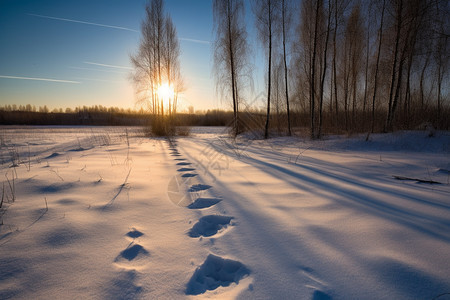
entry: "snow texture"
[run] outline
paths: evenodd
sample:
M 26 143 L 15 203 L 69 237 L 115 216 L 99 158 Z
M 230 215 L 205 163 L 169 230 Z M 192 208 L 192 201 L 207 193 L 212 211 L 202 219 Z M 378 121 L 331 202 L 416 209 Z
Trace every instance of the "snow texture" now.
M 144 137 L 140 128 L 107 127 L 0 127 L 0 165 L 2 196 L 0 235 L 0 299 L 173 299 L 196 298 L 231 299 L 450 299 L 450 133 L 437 131 L 432 138 L 426 132 L 414 131 L 372 135 L 365 141 L 366 136 L 329 136 L 316 141 L 295 137 L 282 137 L 265 140 L 254 140 L 240 137 L 235 140 L 228 137 L 225 128 L 192 128 L 190 137 L 170 139 Z

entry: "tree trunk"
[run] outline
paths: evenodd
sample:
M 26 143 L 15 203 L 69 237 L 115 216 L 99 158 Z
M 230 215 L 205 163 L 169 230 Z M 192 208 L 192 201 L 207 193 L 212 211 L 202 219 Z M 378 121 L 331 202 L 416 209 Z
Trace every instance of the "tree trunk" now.
M 271 12 L 272 14 L 271 0 L 268 0 L 268 28 L 269 32 L 268 41 L 269 42 L 268 49 L 269 53 L 268 54 L 268 86 L 267 107 L 267 113 L 266 118 L 265 129 L 264 138 L 267 139 L 269 135 L 269 129 L 270 111 L 270 107 L 271 85 L 271 68 L 272 36 L 272 17 Z
M 232 89 L 233 111 L 233 128 L 235 138 L 239 133 L 238 122 L 237 100 L 236 95 L 236 86 L 234 62 L 233 42 L 231 26 L 232 10 L 231 5 L 231 1 L 227 0 L 227 7 L 228 29 L 229 47 L 231 78 Z
M 372 117 L 371 128 L 371 132 L 374 133 L 375 112 L 375 102 L 377 90 L 377 85 L 379 66 L 380 57 L 381 53 L 381 49 L 383 33 L 383 26 L 384 20 L 385 4 L 386 0 L 383 0 L 381 19 L 379 33 L 379 42 L 378 46 L 376 64 L 375 68 L 374 83 L 374 87 L 372 101 Z
M 318 134 L 318 138 L 321 138 L 322 130 L 323 117 L 322 112 L 323 101 L 324 91 L 324 86 L 326 74 L 327 66 L 327 57 L 328 43 L 330 30 L 331 16 L 331 3 L 329 0 L 328 5 L 328 15 L 326 36 L 325 41 L 323 59 L 323 71 L 321 80 L 320 93 L 319 114 L 319 123 Z
M 311 138 L 314 139 L 316 138 L 315 131 L 315 79 L 316 73 L 315 75 L 316 63 L 317 42 L 319 14 L 318 16 L 320 5 L 320 0 L 317 0 L 315 15 L 314 40 L 313 38 L 313 49 L 311 67 L 311 72 L 310 95 L 310 103 L 311 125 Z
M 397 66 L 400 38 L 402 22 L 402 16 L 403 0 L 399 0 L 399 7 L 397 7 L 396 20 L 396 32 L 394 52 L 393 60 L 392 65 L 391 80 L 389 96 L 388 110 L 388 114 L 387 119 L 385 131 L 391 131 L 392 119 L 392 112 L 394 92 L 396 80 Z
M 291 131 L 290 110 L 289 103 L 288 82 L 288 70 L 287 65 L 286 44 L 286 32 L 285 25 L 286 27 L 285 12 L 286 14 L 285 0 L 282 0 L 282 26 L 283 52 L 284 68 L 285 90 L 286 104 L 287 112 L 288 132 L 288 136 L 292 135 Z
M 338 26 L 338 16 L 337 9 L 338 0 L 335 0 L 335 27 L 333 39 L 333 70 L 334 92 L 335 104 L 336 124 L 337 127 L 338 123 L 338 115 L 339 113 L 338 108 L 338 104 L 337 83 L 337 60 L 336 62 L 337 54 L 336 41 Z

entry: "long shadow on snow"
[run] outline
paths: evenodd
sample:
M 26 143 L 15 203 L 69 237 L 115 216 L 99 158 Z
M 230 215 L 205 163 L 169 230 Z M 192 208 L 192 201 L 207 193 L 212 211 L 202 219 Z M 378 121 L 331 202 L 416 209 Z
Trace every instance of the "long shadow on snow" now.
M 445 290 L 448 284 L 421 271 L 394 259 L 382 257 L 369 262 L 354 249 L 350 249 L 335 238 L 330 238 L 330 234 L 319 232 L 314 229 L 312 233 L 314 237 L 335 250 L 349 260 L 354 260 L 357 265 L 367 265 L 367 272 L 377 274 L 374 278 L 386 278 L 385 286 L 390 286 L 395 291 L 402 293 L 407 298 L 413 298 L 418 295 L 427 295 L 431 291 Z M 268 224 L 265 218 L 255 217 L 253 212 L 248 210 L 240 201 L 233 201 L 233 206 L 241 213 L 241 217 L 251 224 L 249 230 L 256 230 L 265 237 L 265 240 L 270 240 L 278 245 L 275 249 L 268 248 L 259 259 L 271 260 L 265 256 L 273 258 L 281 257 L 292 257 L 285 261 L 277 261 L 276 263 L 282 265 L 286 273 L 297 274 L 299 270 L 306 271 L 319 278 L 324 277 L 312 269 L 303 265 L 302 261 L 306 260 L 309 265 L 316 260 L 323 260 L 323 257 L 317 257 L 316 248 L 309 246 L 288 232 L 280 231 L 273 233 L 271 229 L 265 229 Z M 323 184 L 318 180 L 312 180 L 294 172 L 278 166 L 252 159 L 256 167 L 261 168 L 262 171 L 275 176 L 282 172 L 294 177 L 294 179 L 301 179 L 311 182 L 315 185 Z M 367 209 L 375 210 L 379 216 L 390 219 L 390 215 L 395 214 L 395 210 L 385 213 L 382 209 L 383 204 L 373 207 L 367 204 L 354 207 L 350 202 L 336 199 L 345 205 L 367 212 Z M 426 229 L 411 223 L 413 221 L 400 219 L 394 221 L 440 238 L 447 241 L 448 237 L 433 233 Z M 319 195 L 322 194 L 312 187 L 304 186 L 296 181 L 290 180 L 290 184 L 310 191 Z M 327 299 L 332 298 L 327 294 L 320 292 L 313 295 L 313 299 Z M 230 190 L 229 201 L 240 198 L 239 194 Z M 391 282 L 393 274 L 401 277 L 399 281 Z M 424 282 L 427 286 L 412 286 L 420 282 Z M 216 185 L 226 188 L 220 181 L 216 181 Z M 350 193 L 346 192 L 339 192 L 342 196 Z M 357 202 L 359 198 L 349 195 Z M 335 185 L 330 185 L 333 190 L 337 189 Z M 361 199 L 364 201 L 373 201 L 373 199 Z M 302 259 L 297 255 L 300 250 Z M 246 236 L 253 236 L 250 232 Z M 322 182 L 327 186 L 329 184 Z M 278 243 L 275 241 L 283 241 Z
M 378 216 L 398 223 L 420 232 L 421 232 L 450 243 L 450 224 L 449 220 L 427 215 L 423 213 L 416 212 L 400 206 L 381 201 L 361 192 L 340 186 L 321 180 L 306 176 L 283 167 L 248 156 L 240 161 L 247 160 L 252 165 L 264 172 L 280 179 L 280 173 L 288 175 L 292 178 L 288 182 L 292 185 L 300 189 L 322 196 L 328 197 L 321 192 L 322 189 L 343 197 L 332 199 L 344 205 L 353 209 L 357 209 L 367 213 L 373 212 Z M 415 201 L 424 204 L 431 205 L 427 201 L 399 193 L 393 190 L 385 190 L 371 186 L 361 182 L 341 178 L 327 172 L 311 167 L 304 165 L 295 165 L 298 167 L 341 182 L 355 186 L 357 188 L 364 188 L 379 193 L 385 194 L 387 199 L 394 195 L 405 200 Z M 437 206 L 441 209 L 448 210 L 450 216 L 450 209 L 444 205 L 433 203 L 433 206 Z M 215 149 L 228 155 L 233 155 L 222 149 Z M 306 184 L 301 184 L 298 180 L 302 181 Z M 429 226 L 423 224 L 424 220 Z

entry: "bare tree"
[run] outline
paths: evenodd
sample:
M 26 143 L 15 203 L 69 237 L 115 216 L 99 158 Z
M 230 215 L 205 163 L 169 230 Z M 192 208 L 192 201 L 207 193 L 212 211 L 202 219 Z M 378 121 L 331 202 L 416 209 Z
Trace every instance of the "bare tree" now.
M 132 77 L 139 103 L 146 105 L 149 111 L 154 114 L 161 114 L 161 104 L 158 100 L 157 90 L 161 83 L 161 61 L 163 37 L 163 4 L 162 0 L 153 0 L 146 5 L 146 15 L 141 25 L 141 39 L 138 52 L 130 57 L 134 70 Z
M 165 108 L 170 116 L 176 111 L 176 101 L 175 97 L 180 91 L 180 86 L 178 81 L 182 80 L 181 76 L 179 59 L 180 51 L 179 41 L 177 37 L 176 29 L 174 25 L 170 16 L 166 16 L 164 26 L 163 52 L 162 59 L 165 76 L 167 83 L 170 88 L 174 89 L 174 94 L 173 98 L 168 98 L 168 103 L 169 107 Z
M 346 46 L 348 43 L 348 57 L 347 57 L 349 65 L 348 71 L 351 78 L 349 87 L 352 93 L 352 127 L 355 127 L 356 123 L 355 117 L 356 113 L 358 82 L 360 74 L 362 67 L 362 59 L 364 56 L 363 52 L 364 46 L 364 31 L 359 2 L 353 8 L 348 21 L 346 31 Z
M 437 92 L 437 123 L 439 127 L 442 116 L 442 84 L 447 73 L 450 60 L 450 46 L 449 42 L 450 38 L 449 29 L 449 3 L 446 1 L 437 1 L 435 6 L 436 18 L 436 27 L 435 31 L 436 39 L 435 50 L 433 58 L 436 66 Z
M 380 26 L 378 32 L 378 46 L 376 59 L 375 68 L 374 81 L 374 85 L 372 99 L 372 111 L 371 126 L 371 130 L 372 134 L 374 132 L 375 114 L 375 101 L 377 93 L 379 65 L 381 53 L 381 49 L 383 37 L 383 33 L 384 17 L 386 0 L 383 0 L 382 8 L 381 9 Z
M 214 67 L 216 79 L 216 85 L 220 87 L 222 91 L 231 93 L 233 105 L 233 131 L 235 136 L 239 134 L 240 130 L 239 114 L 240 94 L 239 90 L 243 85 L 244 78 L 249 75 L 249 68 L 246 61 L 248 52 L 247 33 L 245 27 L 244 5 L 242 0 L 214 0 L 213 7 L 214 25 L 215 31 L 214 54 Z
M 320 79 L 320 72 L 319 63 L 317 63 L 317 58 L 318 54 L 320 34 L 319 30 L 321 22 L 320 22 L 323 6 L 323 0 L 306 0 L 302 1 L 301 12 L 301 22 L 299 28 L 300 43 L 302 47 L 302 52 L 303 59 L 302 59 L 304 71 L 308 81 L 308 82 L 310 117 L 310 134 L 312 139 L 316 138 L 315 130 L 316 124 L 315 114 L 316 108 L 316 101 L 317 86 L 316 79 Z
M 332 90 L 330 94 L 330 105 L 332 108 L 332 101 L 334 96 L 335 122 L 338 126 L 339 109 L 338 88 L 338 46 L 340 36 L 339 32 L 340 24 L 344 22 L 344 14 L 346 9 L 349 4 L 349 0 L 334 0 L 333 3 L 332 9 L 334 17 L 333 24 L 334 24 L 333 33 L 333 47 L 332 70 L 331 83 L 330 85 Z
M 322 66 L 321 71 L 320 88 L 319 93 L 320 97 L 319 104 L 319 122 L 318 133 L 317 135 L 320 139 L 322 134 L 323 114 L 323 109 L 324 87 L 327 70 L 328 52 L 328 47 L 329 37 L 331 29 L 331 19 L 332 13 L 331 0 L 328 0 L 327 19 L 326 24 L 325 39 L 321 42 L 324 44 L 322 48 Z
M 166 113 L 170 116 L 176 111 L 176 98 L 183 88 L 179 60 L 180 50 L 179 41 L 177 36 L 176 29 L 169 15 L 164 16 L 164 2 L 161 0 L 150 0 L 145 7 L 146 14 L 141 26 L 141 39 L 137 53 L 130 56 L 134 70 L 132 74 L 132 78 L 138 98 L 138 102 L 144 105 L 156 118 L 163 120 Z M 164 83 L 175 90 L 175 95 L 169 99 L 161 99 L 157 91 Z M 164 100 L 168 101 L 165 108 Z
M 285 95 L 287 115 L 288 131 L 288 135 L 290 136 L 292 135 L 291 128 L 290 109 L 289 98 L 289 92 L 288 88 L 289 84 L 288 77 L 287 54 L 288 32 L 290 27 L 292 26 L 292 4 L 290 0 L 281 0 L 281 25 L 282 37 L 283 55 L 284 73 L 285 91 Z
M 267 108 L 265 128 L 264 137 L 267 140 L 269 133 L 270 108 L 271 86 L 272 82 L 271 78 L 272 74 L 272 51 L 273 47 L 272 42 L 275 28 L 278 6 L 279 2 L 276 0 L 266 0 L 262 1 L 254 0 L 253 4 L 253 9 L 255 14 L 256 26 L 259 37 L 264 49 L 265 49 L 267 58 Z

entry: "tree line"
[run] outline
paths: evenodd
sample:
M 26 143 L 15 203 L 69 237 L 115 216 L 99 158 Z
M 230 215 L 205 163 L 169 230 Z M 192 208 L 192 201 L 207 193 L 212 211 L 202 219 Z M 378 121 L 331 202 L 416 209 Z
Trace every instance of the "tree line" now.
M 387 132 L 396 129 L 415 128 L 423 122 L 431 122 L 436 128 L 449 129 L 448 85 L 449 47 L 449 2 L 445 0 L 300 0 L 252 0 L 251 6 L 260 45 L 264 52 L 266 70 L 265 75 L 266 115 L 263 127 L 265 139 L 269 136 L 272 121 L 279 125 L 281 120 L 288 135 L 292 132 L 291 125 L 306 122 L 295 120 L 291 116 L 307 118 L 311 138 L 320 138 L 324 132 Z M 247 126 L 240 121 L 240 107 L 246 108 L 246 96 L 251 80 L 250 56 L 255 48 L 250 46 L 245 19 L 245 2 L 241 0 L 214 0 L 213 9 L 215 38 L 214 43 L 214 58 L 216 82 L 225 98 L 232 99 L 234 115 L 233 127 L 235 136 Z
M 115 126 L 148 126 L 154 124 L 156 119 L 154 114 L 143 109 L 145 108 L 136 109 L 112 107 L 106 107 L 101 105 L 85 106 L 64 109 L 60 108 L 48 109 L 46 105 L 38 107 L 29 104 L 25 105 L 8 105 L 0 106 L 0 125 L 62 125 Z M 173 121 L 173 126 L 228 126 L 232 123 L 233 117 L 233 113 L 225 110 L 214 109 L 210 110 L 193 112 L 178 112 L 176 117 Z

